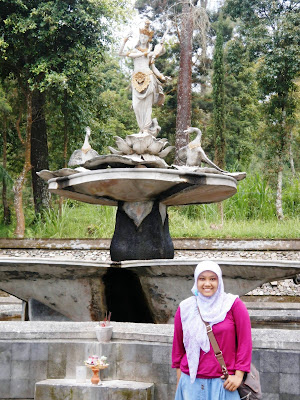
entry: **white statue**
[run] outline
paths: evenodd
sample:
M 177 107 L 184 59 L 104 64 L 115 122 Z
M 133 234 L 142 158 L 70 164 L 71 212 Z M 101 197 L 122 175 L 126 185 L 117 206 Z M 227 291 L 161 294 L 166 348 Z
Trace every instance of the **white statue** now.
M 187 145 L 179 149 L 178 154 L 178 158 L 186 164 L 183 166 L 173 165 L 173 167 L 184 172 L 207 173 L 218 173 L 224 175 L 230 176 L 238 180 L 243 180 L 246 176 L 246 172 L 232 172 L 224 171 L 211 161 L 205 153 L 201 145 L 202 133 L 200 129 L 193 127 L 189 127 L 185 132 L 189 134 L 196 132 L 196 138 Z M 201 162 L 208 164 L 210 168 L 205 167 L 201 167 Z
M 159 44 L 152 50 L 151 42 L 154 32 L 150 30 L 150 21 L 146 21 L 144 29 L 140 29 L 139 40 L 136 46 L 131 50 L 124 52 L 125 45 L 132 33 L 131 32 L 125 37 L 122 45 L 119 51 L 120 56 L 132 58 L 134 63 L 134 69 L 132 77 L 132 103 L 138 124 L 141 133 L 150 133 L 156 136 L 157 132 L 157 127 L 152 120 L 152 104 L 163 105 L 164 101 L 164 96 L 161 82 L 165 82 L 168 78 L 159 72 L 154 63 L 157 57 L 165 53 L 164 42 L 166 33 Z

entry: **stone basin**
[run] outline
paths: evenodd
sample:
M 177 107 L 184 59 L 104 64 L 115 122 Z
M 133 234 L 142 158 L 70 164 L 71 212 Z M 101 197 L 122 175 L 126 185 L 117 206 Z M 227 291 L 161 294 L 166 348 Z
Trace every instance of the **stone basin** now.
M 89 170 L 71 175 L 53 178 L 48 181 L 48 185 L 50 192 L 66 197 L 93 204 L 110 205 L 117 205 L 118 201 L 131 202 L 141 202 L 157 200 L 167 206 L 171 206 L 191 204 L 197 204 L 217 202 L 227 199 L 236 193 L 236 187 L 237 183 L 235 179 L 229 176 L 216 174 L 198 173 L 189 173 L 171 170 L 156 168 L 109 168 L 111 169 Z
M 192 282 L 194 269 L 199 260 L 195 259 L 151 260 L 139 260 L 120 262 L 101 262 L 73 261 L 46 259 L 38 259 L 0 258 L 0 289 L 5 291 L 29 303 L 29 320 L 56 320 L 69 319 L 75 321 L 93 321 L 102 319 L 106 310 L 111 311 L 113 320 L 124 322 L 142 322 L 171 323 L 175 312 L 180 301 L 191 295 Z M 224 281 L 226 291 L 240 295 L 244 294 L 266 282 L 292 277 L 300 273 L 300 261 L 288 261 L 229 259 L 216 259 L 223 271 Z M 41 303 L 41 307 L 36 306 Z M 51 310 L 58 314 L 53 314 Z

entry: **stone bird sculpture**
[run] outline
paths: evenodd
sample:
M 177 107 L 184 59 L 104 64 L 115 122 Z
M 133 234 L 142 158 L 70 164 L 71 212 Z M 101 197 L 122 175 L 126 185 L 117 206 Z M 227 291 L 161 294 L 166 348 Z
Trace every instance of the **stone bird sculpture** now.
M 174 165 L 174 167 L 180 170 L 185 170 L 190 167 L 194 167 L 192 170 L 195 172 L 200 172 L 201 166 L 201 162 L 208 164 L 213 170 L 208 170 L 205 172 L 213 172 L 218 171 L 219 173 L 228 175 L 233 177 L 237 180 L 243 180 L 246 176 L 246 172 L 235 172 L 231 173 L 223 170 L 211 161 L 205 153 L 201 145 L 202 133 L 200 129 L 193 127 L 189 127 L 185 132 L 190 134 L 195 132 L 197 133 L 196 138 L 187 145 L 181 148 L 178 153 L 178 157 L 181 161 L 185 163 L 185 166 L 178 166 Z M 206 168 L 202 168 L 203 171 Z
M 89 138 L 91 134 L 91 130 L 90 127 L 86 127 L 86 133 L 84 143 L 81 149 L 77 150 L 74 151 L 69 160 L 68 165 L 69 166 L 73 166 L 82 165 L 87 161 L 95 157 L 99 156 L 99 154 L 94 150 L 92 148 L 89 143 Z

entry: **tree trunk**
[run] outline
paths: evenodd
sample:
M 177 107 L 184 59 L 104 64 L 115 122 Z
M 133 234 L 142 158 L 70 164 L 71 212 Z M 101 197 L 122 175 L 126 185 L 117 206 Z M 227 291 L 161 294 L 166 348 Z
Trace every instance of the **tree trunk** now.
M 293 176 L 297 175 L 296 174 L 294 163 L 293 153 L 292 148 L 292 140 L 293 138 L 292 131 L 290 131 L 289 149 L 289 155 L 290 165 Z
M 281 161 L 278 169 L 277 182 L 276 202 L 276 210 L 277 218 L 281 221 L 284 217 L 282 205 L 282 190 L 283 170 L 283 166 Z
M 11 222 L 11 214 L 7 198 L 7 186 L 5 178 L 3 178 L 2 196 L 3 212 L 3 221 L 4 225 L 9 225 Z M 7 121 L 6 117 L 4 117 L 3 128 L 3 168 L 6 169 L 7 163 Z
M 31 144 L 31 138 L 32 116 L 32 92 L 28 91 L 26 98 L 27 104 L 27 124 L 26 129 L 25 152 L 25 157 L 23 169 L 21 173 L 17 179 L 13 188 L 14 194 L 14 204 L 16 216 L 16 228 L 14 234 L 17 238 L 23 238 L 25 231 L 25 219 L 23 207 L 23 188 L 27 174 L 31 168 L 30 160 Z
M 67 160 L 68 150 L 68 143 L 69 139 L 68 132 L 68 127 L 67 108 L 68 96 L 67 91 L 65 91 L 64 96 L 64 103 L 62 109 L 63 116 L 64 120 L 64 149 L 63 154 L 64 164 L 64 168 L 67 168 L 68 158 Z
M 183 3 L 182 18 L 182 27 L 180 37 L 180 67 L 178 80 L 177 103 L 176 133 L 175 148 L 175 159 L 174 163 L 180 165 L 181 163 L 178 157 L 178 152 L 180 148 L 188 144 L 189 139 L 187 133 L 183 132 L 191 125 L 191 92 L 192 58 L 193 19 L 192 8 L 188 0 Z
M 32 118 L 31 141 L 31 159 L 32 171 L 31 169 L 33 194 L 35 210 L 35 214 L 40 214 L 45 209 L 49 208 L 50 195 L 48 189 L 47 183 L 36 174 L 43 169 L 49 169 L 48 151 L 47 136 L 45 116 L 44 112 L 45 100 L 45 94 L 37 90 L 35 90 L 32 95 Z
M 69 140 L 68 131 L 68 115 L 67 111 L 68 109 L 67 105 L 68 101 L 68 96 L 67 91 L 65 91 L 64 96 L 64 101 L 61 108 L 63 116 L 64 124 L 64 138 L 63 157 L 64 163 L 63 167 L 67 169 L 68 163 L 68 144 Z M 62 209 L 64 201 L 64 198 L 61 196 L 59 196 L 59 214 L 61 217 L 62 213 Z

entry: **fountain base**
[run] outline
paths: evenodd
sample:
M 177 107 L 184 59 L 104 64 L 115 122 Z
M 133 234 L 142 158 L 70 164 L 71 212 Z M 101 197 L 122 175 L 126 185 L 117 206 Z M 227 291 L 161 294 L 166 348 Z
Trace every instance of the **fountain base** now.
M 118 206 L 115 229 L 114 235 L 111 242 L 110 251 L 112 261 L 136 260 L 159 259 L 170 259 L 174 258 L 174 246 L 169 231 L 168 215 L 165 210 L 165 206 L 161 205 L 158 201 L 154 201 L 150 213 L 139 223 L 135 222 L 124 210 L 124 202 L 118 202 Z

